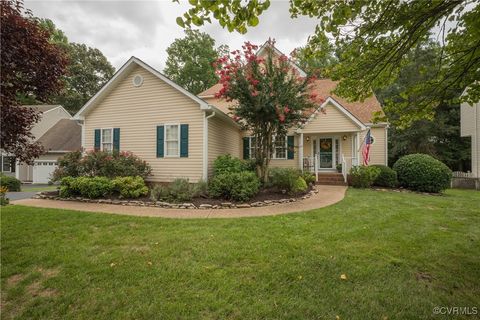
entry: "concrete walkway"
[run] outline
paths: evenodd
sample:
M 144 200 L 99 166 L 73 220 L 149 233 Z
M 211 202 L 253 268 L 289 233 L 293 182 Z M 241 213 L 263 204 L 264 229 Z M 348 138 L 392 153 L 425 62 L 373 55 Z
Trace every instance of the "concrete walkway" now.
M 151 207 L 129 206 L 80 202 L 37 199 L 27 199 L 14 201 L 10 202 L 15 205 L 21 205 L 46 208 L 51 208 L 92 212 L 99 212 L 115 214 L 138 216 L 173 218 L 228 218 L 249 217 L 268 216 L 305 211 L 325 207 L 334 204 L 340 201 L 344 198 L 347 187 L 343 186 L 335 186 L 321 185 L 317 187 L 318 193 L 307 199 L 294 202 L 263 207 L 256 207 L 241 209 L 209 209 L 205 210 L 197 209 L 170 209 Z

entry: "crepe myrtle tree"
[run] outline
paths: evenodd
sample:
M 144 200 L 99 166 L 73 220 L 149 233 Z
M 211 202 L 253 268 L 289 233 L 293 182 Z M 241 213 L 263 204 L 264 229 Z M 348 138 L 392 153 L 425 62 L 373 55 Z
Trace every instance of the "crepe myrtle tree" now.
M 301 125 L 306 119 L 306 111 L 319 106 L 323 99 L 311 93 L 310 87 L 314 81 L 314 77 L 300 77 L 297 70 L 292 65 L 289 58 L 284 55 L 278 57 L 273 54 L 273 40 L 269 40 L 266 50 L 266 57 L 260 57 L 256 55 L 257 46 L 246 41 L 241 50 L 235 50 L 217 60 L 215 65 L 222 87 L 216 94 L 216 98 L 223 98 L 234 103 L 230 108 L 231 117 L 236 121 L 255 138 L 254 152 L 257 174 L 263 183 L 268 179 L 268 170 L 274 147 L 274 137 L 286 135 L 289 128 Z

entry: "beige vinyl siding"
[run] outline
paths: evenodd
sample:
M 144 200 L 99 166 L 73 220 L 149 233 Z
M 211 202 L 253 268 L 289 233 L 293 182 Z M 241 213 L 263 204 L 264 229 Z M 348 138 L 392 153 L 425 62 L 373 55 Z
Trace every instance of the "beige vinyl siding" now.
M 35 137 L 35 139 L 39 139 L 42 135 L 52 127 L 59 121 L 62 119 L 68 119 L 72 117 L 62 108 L 58 107 L 41 114 L 40 121 L 32 128 L 31 132 Z
M 208 120 L 208 171 L 209 176 L 213 173 L 213 163 L 218 156 L 228 154 L 238 158 L 242 158 L 242 134 L 240 129 L 228 120 L 222 119 L 217 115 Z
M 318 113 L 313 120 L 306 124 L 302 131 L 304 134 L 309 133 L 324 133 L 347 132 L 352 132 L 360 130 L 357 124 L 356 124 L 335 106 L 328 104 L 325 109 L 325 113 L 319 112 Z
M 370 148 L 370 164 L 380 164 L 385 165 L 387 164 L 386 159 L 386 132 L 387 128 L 383 127 L 372 127 L 371 130 L 371 134 L 374 138 L 374 142 Z M 364 141 L 367 130 L 366 130 L 361 133 L 360 138 L 360 147 Z M 360 151 L 360 163 L 362 163 L 362 156 Z
M 461 137 L 471 137 L 471 148 L 472 168 L 472 172 L 475 177 L 480 177 L 480 102 L 473 105 L 473 106 L 466 103 L 461 103 Z
M 157 182 L 167 182 L 179 177 L 189 178 L 190 182 L 196 182 L 202 178 L 203 123 L 204 113 L 200 109 L 199 104 L 183 94 L 138 65 L 85 117 L 85 150 L 92 150 L 94 146 L 94 130 L 102 128 L 120 128 L 120 151 L 130 151 L 151 165 L 153 176 L 148 179 Z M 156 126 L 165 124 L 189 124 L 189 149 L 188 158 L 172 157 L 156 158 Z M 141 87 L 134 87 L 131 80 L 138 74 L 145 78 Z
M 478 109 L 480 105 L 480 103 L 477 103 L 473 106 L 467 103 L 463 102 L 461 105 L 460 109 L 461 115 L 461 136 L 472 136 L 475 132 L 476 115 L 475 114 Z

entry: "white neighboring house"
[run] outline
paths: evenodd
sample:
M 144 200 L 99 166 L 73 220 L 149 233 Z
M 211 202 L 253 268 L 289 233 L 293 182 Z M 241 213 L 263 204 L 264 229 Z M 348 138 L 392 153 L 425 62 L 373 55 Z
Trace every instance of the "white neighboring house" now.
M 70 150 L 58 150 L 59 152 L 54 153 L 49 150 L 50 146 L 44 146 L 48 152 L 36 159 L 34 165 L 29 165 L 16 162 L 14 157 L 2 151 L 1 154 L 1 172 L 6 175 L 14 176 L 23 182 L 32 183 L 47 183 L 50 172 L 54 170 L 58 157 Z M 41 118 L 32 129 L 35 141 L 40 140 L 50 130 L 56 126 L 62 119 L 70 119 L 71 115 L 60 105 L 27 105 L 26 107 L 37 109 L 41 114 Z M 79 144 L 80 144 L 81 135 L 80 131 L 77 131 Z M 57 134 L 63 135 L 68 132 L 59 133 L 56 129 Z
M 461 137 L 471 137 L 471 157 L 472 165 L 471 163 L 473 177 L 480 178 L 480 102 L 475 103 L 473 106 L 465 102 L 461 104 Z

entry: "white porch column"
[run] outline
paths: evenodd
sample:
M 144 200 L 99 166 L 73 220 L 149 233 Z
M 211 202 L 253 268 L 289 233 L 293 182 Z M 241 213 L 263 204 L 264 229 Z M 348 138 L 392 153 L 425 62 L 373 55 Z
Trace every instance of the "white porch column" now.
M 358 150 L 355 150 L 356 160 L 357 158 L 357 164 L 355 165 L 360 165 L 360 155 L 359 151 L 360 147 L 360 135 L 357 131 L 356 136 L 356 149 Z
M 300 133 L 299 140 L 299 150 L 298 154 L 299 162 L 299 167 L 302 172 L 303 172 L 304 168 L 303 167 L 303 154 L 304 156 L 303 147 L 303 133 Z

